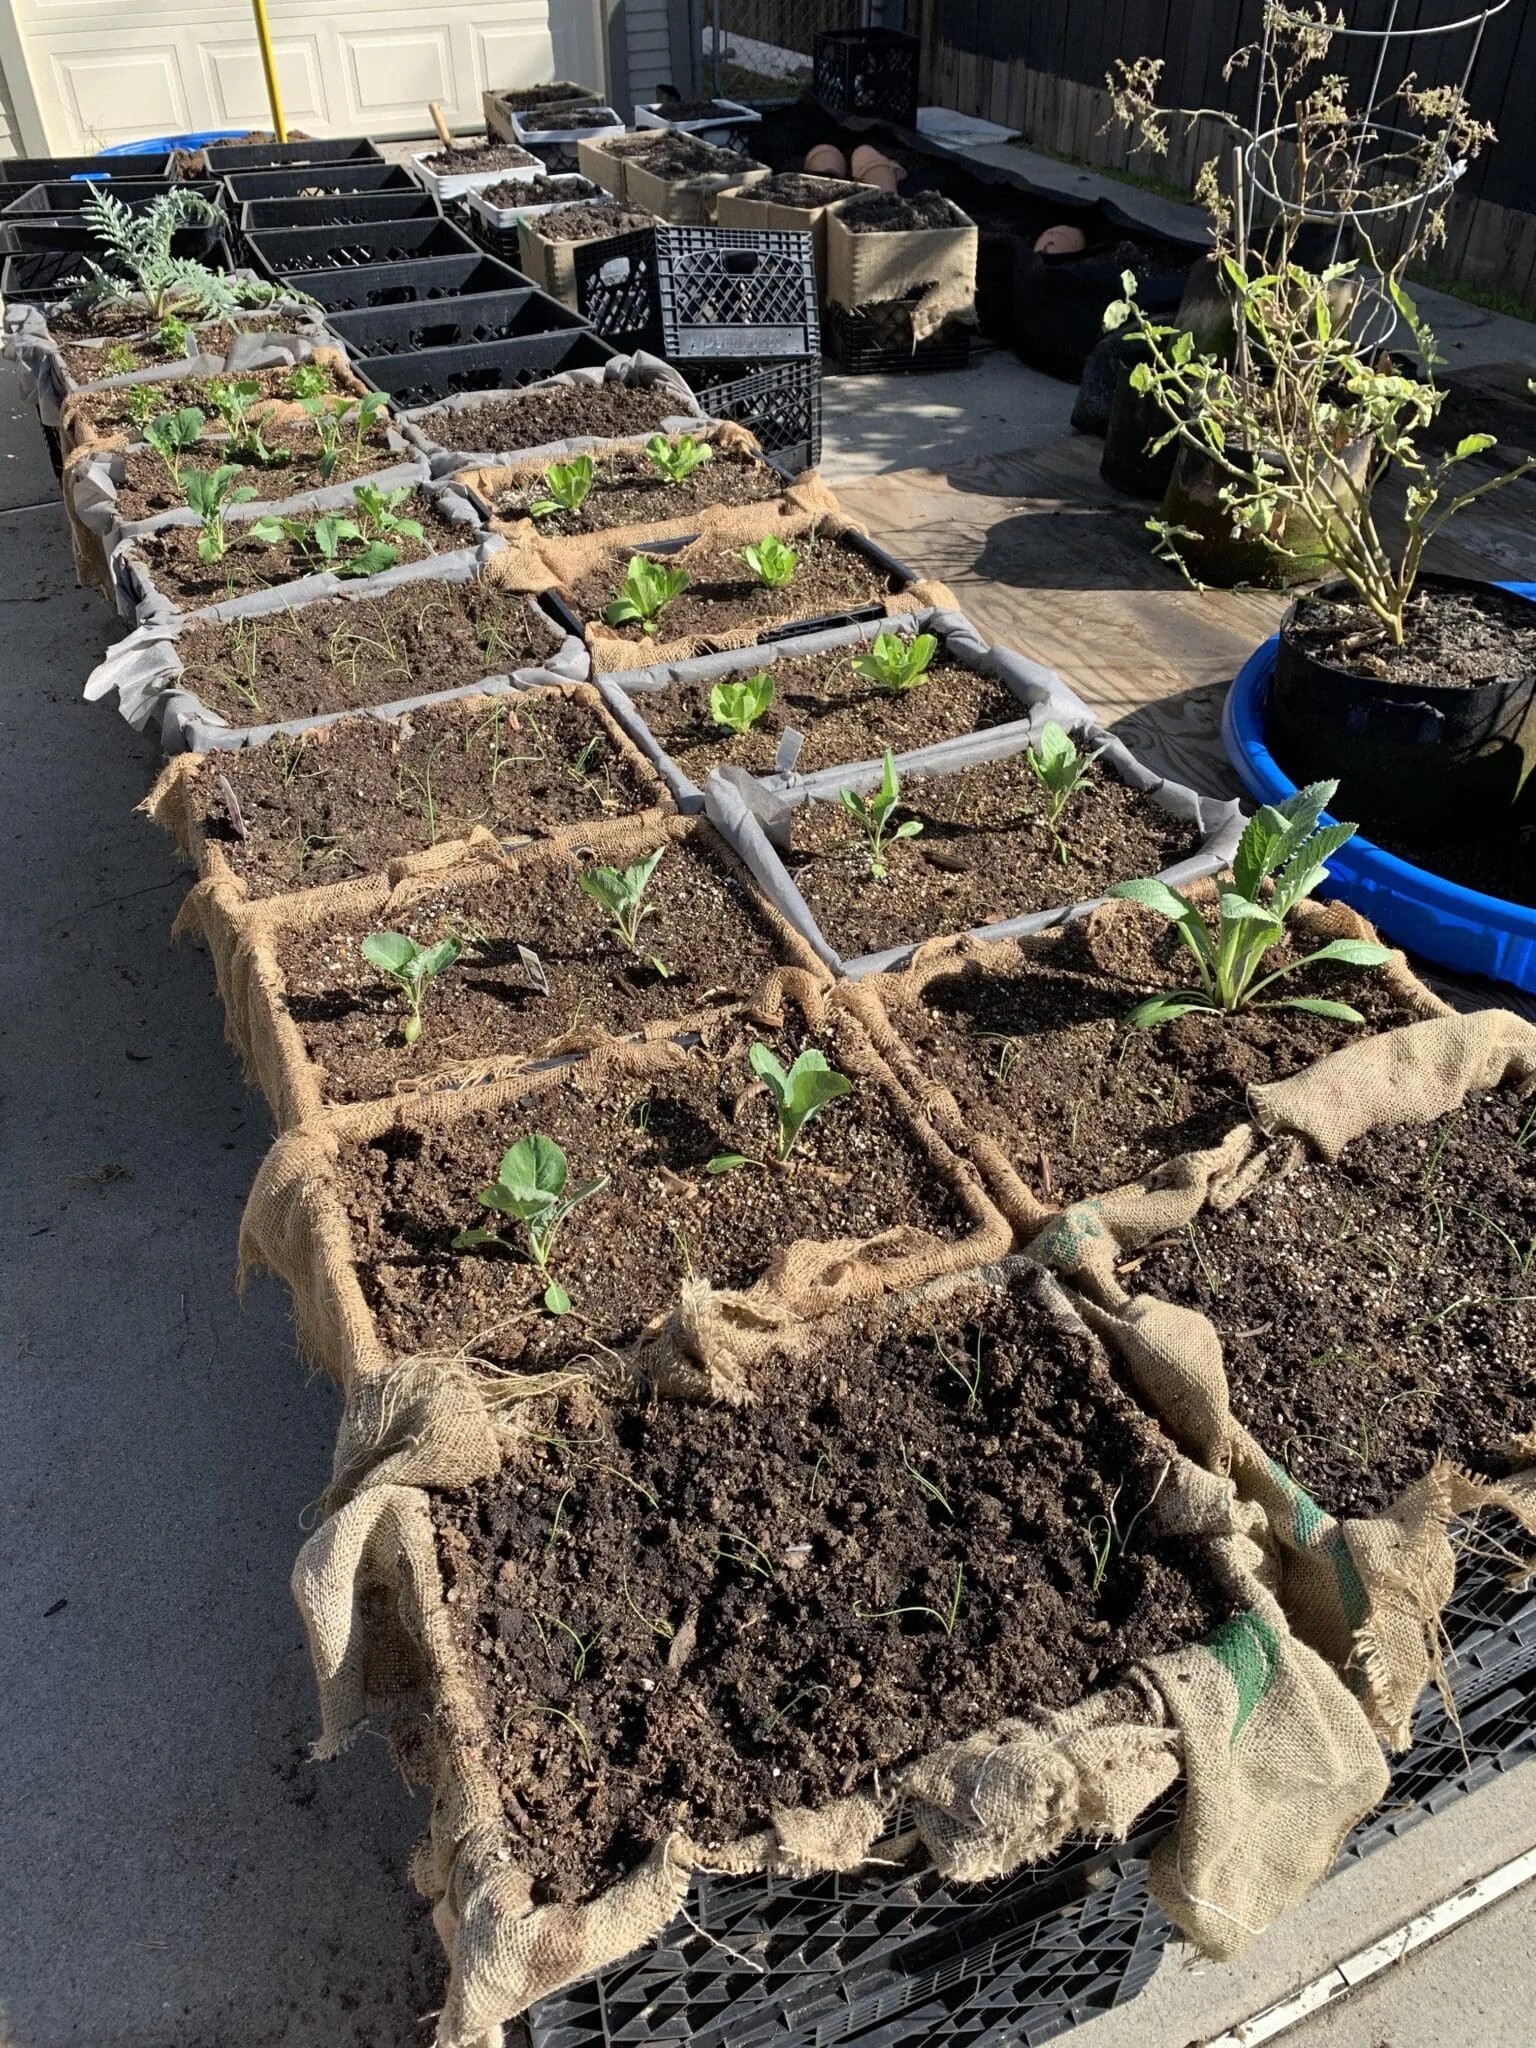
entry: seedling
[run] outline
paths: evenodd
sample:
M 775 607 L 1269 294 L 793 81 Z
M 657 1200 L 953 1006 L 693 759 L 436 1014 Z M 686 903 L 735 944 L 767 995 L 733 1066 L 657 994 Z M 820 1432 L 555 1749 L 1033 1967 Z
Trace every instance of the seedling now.
M 902 1465 L 925 1496 L 933 1501 L 948 1515 L 953 1515 L 948 1498 L 938 1484 L 928 1478 L 910 1456 L 906 1442 L 902 1440 L 899 1445 Z
M 832 1101 L 851 1092 L 853 1086 L 846 1076 L 832 1068 L 819 1048 L 809 1047 L 800 1052 L 787 1073 L 766 1045 L 755 1041 L 749 1050 L 749 1062 L 754 1073 L 765 1083 L 775 1107 L 777 1122 L 777 1147 L 772 1164 L 784 1165 L 804 1128 Z M 735 1152 L 719 1154 L 709 1161 L 706 1171 L 713 1175 L 728 1173 L 748 1164 L 761 1165 L 766 1163 Z
M 329 389 L 329 380 L 326 372 L 320 365 L 310 362 L 304 362 L 295 366 L 290 373 L 288 381 L 289 395 L 296 400 L 302 401 L 324 394 Z
M 884 752 L 881 784 L 876 792 L 867 797 L 851 788 L 842 788 L 838 794 L 842 806 L 865 833 L 869 875 L 880 882 L 887 878 L 886 843 L 918 836 L 922 830 L 921 822 L 914 819 L 905 820 L 892 831 L 891 819 L 900 797 L 901 785 L 891 750 Z
M 547 495 L 531 501 L 528 507 L 529 516 L 537 520 L 559 512 L 578 513 L 590 492 L 595 474 L 595 466 L 590 456 L 580 455 L 568 462 L 550 464 L 543 474 Z
M 1049 721 L 1042 730 L 1038 748 L 1031 746 L 1026 749 L 1026 762 L 1046 795 L 1047 826 L 1051 833 L 1057 857 L 1063 866 L 1069 861 L 1069 848 L 1059 829 L 1061 819 L 1072 798 L 1086 780 L 1094 764 L 1105 750 L 1102 746 L 1090 755 L 1082 753 L 1064 728 L 1057 722 Z
M 630 558 L 620 596 L 605 608 L 602 618 L 612 626 L 639 625 L 646 635 L 654 635 L 660 614 L 689 586 L 687 571 L 667 567 L 646 557 L 637 555 Z
M 269 449 L 264 440 L 260 421 L 251 416 L 251 407 L 262 395 L 261 383 L 253 377 L 235 380 L 213 379 L 207 385 L 208 402 L 229 431 L 232 452 L 261 467 L 283 466 L 292 459 L 288 452 Z
M 139 366 L 137 351 L 128 343 L 120 342 L 109 347 L 103 354 L 102 367 L 110 377 L 134 372 Z
M 964 1569 L 962 1563 L 957 1565 L 953 1589 L 947 1608 L 942 1611 L 927 1605 L 914 1605 L 871 1611 L 855 1605 L 854 1613 L 861 1620 L 873 1621 L 902 1618 L 908 1616 L 925 1616 L 938 1624 L 947 1637 L 952 1637 L 957 1623 L 964 1580 Z
M 357 402 L 354 416 L 353 461 L 359 461 L 368 435 L 380 421 L 388 418 L 388 399 L 383 392 L 368 391 Z
M 147 424 L 143 434 L 144 442 L 161 460 L 174 484 L 180 490 L 183 485 L 181 457 L 200 441 L 206 421 L 204 413 L 196 407 L 186 407 L 173 414 L 163 414 Z
M 345 399 L 326 396 L 304 399 L 303 408 L 313 422 L 320 447 L 319 471 L 322 481 L 328 480 L 340 463 L 342 430 L 347 407 Z
M 963 1362 L 953 1357 L 942 1341 L 938 1345 L 939 1355 L 948 1371 L 958 1380 L 966 1395 L 965 1412 L 970 1413 L 980 1408 L 983 1359 L 984 1333 L 979 1329 L 976 1333 L 973 1356 Z
M 543 1303 L 552 1315 L 565 1315 L 571 1306 L 569 1294 L 551 1275 L 550 1262 L 559 1230 L 576 1208 L 608 1185 L 608 1175 L 595 1177 L 567 1193 L 568 1161 L 560 1145 L 540 1132 L 523 1137 L 503 1155 L 495 1182 L 480 1191 L 476 1199 L 483 1206 L 521 1225 L 526 1256 L 546 1281 Z M 453 1241 L 454 1249 L 477 1249 L 492 1245 L 508 1251 L 516 1249 L 494 1230 L 478 1226 L 459 1233 Z
M 1142 904 L 1172 922 L 1197 967 L 1200 986 L 1156 996 L 1134 1007 L 1126 1021 L 1131 1028 L 1148 1029 L 1200 1010 L 1226 1014 L 1248 1007 L 1288 1007 L 1344 1022 L 1363 1023 L 1362 1014 L 1349 1004 L 1322 997 L 1282 996 L 1260 1000 L 1261 990 L 1306 967 L 1329 962 L 1356 967 L 1378 967 L 1390 958 L 1390 948 L 1364 940 L 1338 939 L 1264 976 L 1257 974 L 1265 954 L 1284 938 L 1286 916 L 1327 878 L 1326 861 L 1356 834 L 1353 823 L 1320 826 L 1319 819 L 1338 788 L 1335 781 L 1311 784 L 1277 806 L 1262 806 L 1245 829 L 1232 862 L 1233 887 L 1219 891 L 1219 930 L 1214 941 L 1198 908 L 1158 879 L 1144 878 L 1116 885 L 1109 894 Z M 1259 900 L 1267 880 L 1274 884 L 1266 902 Z
M 189 506 L 203 526 L 197 542 L 198 559 L 209 564 L 223 560 L 228 551 L 229 541 L 225 523 L 227 512 L 256 497 L 254 486 L 235 486 L 241 471 L 239 464 L 225 464 L 210 472 L 192 471 L 186 476 L 184 486 Z
M 714 460 L 713 446 L 685 434 L 671 441 L 658 432 L 647 442 L 645 452 L 650 461 L 667 483 L 674 486 L 681 485 L 702 466 Z
M 394 566 L 400 558 L 399 548 L 378 540 L 365 541 L 358 522 L 339 513 L 329 513 L 309 522 L 301 518 L 269 516 L 253 522 L 248 530 L 252 539 L 265 545 L 276 545 L 286 540 L 298 553 L 339 576 L 353 578 L 374 575 Z M 356 553 L 342 552 L 348 543 L 357 543 Z
M 126 392 L 123 403 L 123 409 L 130 423 L 142 434 L 149 422 L 156 416 L 160 395 L 154 387 L 145 385 L 133 386 Z
M 408 1011 L 401 1033 L 405 1045 L 414 1045 L 422 1035 L 422 1004 L 433 985 L 458 959 L 463 949 L 461 939 L 450 936 L 427 948 L 402 933 L 381 932 L 368 935 L 361 943 L 362 957 L 396 983 Z
M 715 684 L 711 689 L 709 703 L 711 716 L 717 724 L 743 738 L 766 714 L 774 697 L 774 686 L 768 671 L 760 670 L 741 682 Z
M 938 645 L 937 637 L 927 633 L 919 634 L 909 642 L 897 633 L 882 631 L 867 651 L 853 658 L 852 667 L 856 673 L 894 695 L 904 694 L 925 682 Z
M 414 493 L 409 484 L 386 492 L 376 483 L 358 483 L 353 496 L 357 526 L 363 539 L 370 542 L 379 539 L 424 541 L 424 529 L 418 520 L 400 517 L 400 507 L 408 502 Z
M 193 353 L 194 332 L 186 321 L 174 314 L 169 314 L 161 320 L 157 332 L 157 337 L 160 347 L 169 355 L 175 357 L 188 356 Z
M 755 579 L 764 588 L 774 590 L 788 587 L 794 576 L 798 561 L 797 551 L 775 536 L 769 535 L 759 542 L 742 549 L 740 558 L 752 572 Z
M 604 866 L 588 866 L 578 876 L 579 887 L 608 914 L 613 929 L 635 958 L 641 958 L 639 940 L 640 930 L 646 920 L 659 914 L 655 906 L 644 901 L 647 889 L 666 850 L 664 846 L 622 870 Z M 665 976 L 667 971 L 656 955 L 650 955 L 650 964 Z

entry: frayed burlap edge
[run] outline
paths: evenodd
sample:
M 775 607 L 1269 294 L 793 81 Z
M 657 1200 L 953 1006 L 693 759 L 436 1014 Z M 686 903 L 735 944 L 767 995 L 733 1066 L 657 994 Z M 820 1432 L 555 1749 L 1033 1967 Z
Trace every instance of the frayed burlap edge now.
M 951 1091 L 928 1075 L 922 1061 L 902 1040 L 903 1019 L 920 1008 L 925 991 L 936 981 L 971 968 L 1003 978 L 1025 963 L 1047 965 L 1069 930 L 1059 927 L 1022 939 L 989 940 L 972 933 L 919 946 L 906 968 L 840 984 L 836 1000 L 857 1015 L 910 1093 L 953 1147 L 976 1161 L 991 1194 L 1014 1227 L 1019 1244 L 1028 1243 L 1063 1206 L 1034 1192 L 1019 1164 L 996 1138 L 971 1128 Z M 1346 905 L 1307 900 L 1298 905 L 1289 921 L 1308 947 L 1347 937 L 1379 942 L 1374 926 Z M 1396 1002 L 1413 1017 L 1449 1015 L 1449 1007 L 1413 973 L 1403 952 L 1396 950 L 1377 972 Z M 1126 901 L 1101 904 L 1084 921 L 1090 928 L 1117 920 L 1145 918 L 1147 914 Z M 1192 902 L 1215 905 L 1217 882 L 1202 878 L 1179 891 Z
M 1128 1256 L 1191 1223 L 1203 1210 L 1225 1211 L 1295 1163 L 1303 1144 L 1328 1161 L 1365 1133 L 1405 1123 L 1431 1123 L 1457 1109 L 1469 1093 L 1500 1086 L 1536 1087 L 1536 1026 L 1508 1011 L 1450 1013 L 1358 1040 L 1291 1078 L 1252 1090 L 1253 1123 L 1238 1125 L 1219 1146 L 1181 1156 L 1142 1180 L 1074 1205 L 1047 1224 L 1028 1247 L 1029 1256 L 1071 1281 L 1085 1319 L 1120 1355 L 1141 1394 L 1186 1453 L 1217 1473 L 1231 1473 L 1243 1495 L 1264 1509 L 1279 1566 L 1282 1600 L 1297 1632 L 1350 1681 L 1381 1737 L 1397 1749 L 1408 1745 L 1413 1705 L 1439 1668 L 1440 1615 L 1456 1578 L 1450 1523 L 1486 1507 L 1504 1508 L 1536 1533 L 1536 1444 L 1511 1447 L 1530 1462 L 1500 1483 L 1488 1483 L 1442 1460 L 1380 1516 L 1339 1521 L 1313 1500 L 1232 1416 L 1221 1338 L 1213 1321 L 1201 1312 L 1128 1291 L 1116 1270 Z

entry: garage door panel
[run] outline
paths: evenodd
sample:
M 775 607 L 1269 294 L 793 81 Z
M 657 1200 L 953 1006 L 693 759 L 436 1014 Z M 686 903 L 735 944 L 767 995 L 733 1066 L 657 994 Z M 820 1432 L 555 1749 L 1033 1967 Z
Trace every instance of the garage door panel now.
M 214 126 L 261 125 L 271 120 L 259 50 L 248 40 L 220 45 L 204 43 L 200 53 Z M 273 40 L 285 113 L 289 121 L 300 127 L 325 119 L 325 97 L 321 84 L 321 59 L 315 38 Z
M 183 129 L 188 125 L 188 99 L 181 76 L 180 51 L 172 44 L 134 50 L 66 49 L 52 54 L 49 68 L 57 101 L 66 111 L 78 149 L 94 149 L 141 134 Z

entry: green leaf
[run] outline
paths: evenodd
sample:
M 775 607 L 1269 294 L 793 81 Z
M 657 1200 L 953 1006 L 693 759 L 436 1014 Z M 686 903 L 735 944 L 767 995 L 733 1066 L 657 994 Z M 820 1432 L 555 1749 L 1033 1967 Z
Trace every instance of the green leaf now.
M 420 956 L 420 971 L 426 979 L 433 980 L 458 960 L 462 951 L 462 943 L 458 938 L 450 936 L 440 941 Z
M 280 543 L 285 537 L 285 530 L 281 521 L 275 518 L 267 517 L 249 523 L 245 529 L 246 535 L 251 539 L 265 545 L 274 545 Z
M 1155 878 L 1139 878 L 1116 884 L 1107 892 L 1110 897 L 1132 901 L 1176 923 L 1183 923 L 1195 914 L 1193 907 L 1166 884 Z
M 750 545 L 741 550 L 740 558 L 763 587 L 774 589 L 788 586 L 792 580 L 798 563 L 798 552 L 774 535 L 767 535 L 756 545 Z
M 1236 923 L 1249 922 L 1258 923 L 1277 933 L 1282 929 L 1282 920 L 1269 909 L 1235 891 L 1222 890 L 1219 895 L 1220 914 L 1224 922 Z
M 1459 461 L 1470 459 L 1497 445 L 1497 437 L 1487 433 L 1473 433 L 1460 440 L 1455 448 L 1453 459 Z
M 1365 1020 L 1360 1012 L 1347 1003 L 1319 997 L 1294 996 L 1274 999 L 1260 1007 L 1288 1007 L 1339 1021 L 1362 1024 Z
M 498 1185 L 524 1194 L 536 1193 L 552 1200 L 559 1197 L 565 1188 L 568 1172 L 566 1155 L 556 1141 L 541 1133 L 533 1133 L 521 1139 L 504 1154 L 497 1173 Z
M 750 1163 L 746 1156 L 738 1153 L 720 1153 L 711 1158 L 706 1167 L 706 1174 L 717 1176 L 732 1172 Z
M 785 1070 L 768 1047 L 760 1042 L 754 1042 L 749 1051 L 749 1063 L 754 1073 L 767 1083 L 777 1102 L 782 1103 L 788 1098 L 789 1078 Z
M 386 932 L 367 935 L 361 942 L 360 950 L 364 958 L 372 965 L 393 976 L 397 976 L 407 971 L 420 950 L 415 942 L 405 935 Z
M 743 737 L 768 711 L 774 695 L 774 686 L 768 671 L 760 670 L 743 681 L 717 684 L 711 688 L 709 703 L 711 717 L 716 723 Z
M 571 1299 L 565 1289 L 556 1281 L 551 1281 L 544 1291 L 543 1299 L 544 1305 L 552 1316 L 561 1317 L 567 1314 L 571 1307 Z
M 1148 1030 L 1197 1011 L 1214 1010 L 1215 1005 L 1193 991 L 1176 995 L 1150 998 L 1135 1006 L 1128 1014 L 1125 1020 L 1127 1028 Z
M 1308 966 L 1327 961 L 1336 961 L 1346 965 L 1362 967 L 1380 966 L 1392 957 L 1392 948 L 1378 943 L 1355 939 L 1341 939 L 1328 942 L 1297 965 Z
M 492 1229 L 477 1227 L 463 1230 L 456 1234 L 451 1243 L 451 1248 L 457 1250 L 477 1249 L 487 1245 L 500 1247 L 504 1246 L 504 1240 Z

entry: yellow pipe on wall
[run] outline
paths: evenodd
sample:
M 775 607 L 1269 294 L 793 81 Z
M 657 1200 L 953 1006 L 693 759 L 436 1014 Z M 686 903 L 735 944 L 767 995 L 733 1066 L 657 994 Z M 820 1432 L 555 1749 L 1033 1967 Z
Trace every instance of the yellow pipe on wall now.
M 283 143 L 288 139 L 276 65 L 264 0 L 251 0 L 276 141 Z

